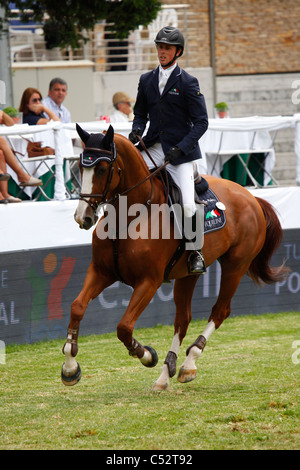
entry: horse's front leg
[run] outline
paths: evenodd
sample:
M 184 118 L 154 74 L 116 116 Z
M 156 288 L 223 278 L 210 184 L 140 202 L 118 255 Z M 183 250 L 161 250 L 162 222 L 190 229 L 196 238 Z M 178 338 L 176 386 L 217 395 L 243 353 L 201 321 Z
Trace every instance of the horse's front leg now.
M 63 383 L 69 386 L 74 385 L 81 379 L 81 372 L 80 367 L 75 358 L 78 352 L 78 341 L 79 327 L 89 302 L 99 295 L 106 287 L 112 284 L 114 280 L 100 276 L 92 262 L 88 269 L 83 288 L 78 296 L 72 303 L 70 321 L 67 332 L 67 338 L 62 350 L 62 351 L 65 356 L 65 361 L 62 367 L 61 376 Z
M 128 350 L 130 355 L 139 359 L 144 366 L 148 367 L 154 367 L 158 361 L 158 357 L 156 352 L 152 347 L 141 345 L 132 335 L 135 323 L 141 314 L 150 302 L 158 287 L 152 280 L 145 280 L 134 288 L 129 304 L 122 318 L 117 327 L 117 335 L 119 340 L 122 341 Z

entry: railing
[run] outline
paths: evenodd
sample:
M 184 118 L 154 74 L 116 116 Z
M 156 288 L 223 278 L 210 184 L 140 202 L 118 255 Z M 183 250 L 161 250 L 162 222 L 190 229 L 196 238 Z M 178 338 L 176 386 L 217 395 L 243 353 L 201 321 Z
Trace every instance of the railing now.
M 295 130 L 294 138 L 295 152 L 297 167 L 296 181 L 300 183 L 300 115 L 290 116 L 279 116 L 221 119 L 210 119 L 208 131 L 200 138 L 200 145 L 202 153 L 202 159 L 197 161 L 198 169 L 201 174 L 215 174 L 219 177 L 223 165 L 232 155 L 254 153 L 264 153 L 268 150 L 272 150 L 265 166 L 267 179 L 263 183 L 267 185 L 275 163 L 275 153 L 273 149 L 274 139 L 270 138 L 270 133 L 291 127 Z M 14 137 L 14 149 L 18 150 L 20 154 L 25 156 L 25 166 L 30 174 L 33 169 L 32 159 L 26 159 L 26 152 L 27 143 L 21 136 L 29 137 L 32 141 L 42 140 L 44 145 L 52 146 L 55 150 L 55 160 L 51 162 L 55 164 L 55 172 L 54 199 L 61 200 L 78 196 L 80 185 L 76 179 L 72 181 L 73 187 L 69 192 L 65 186 L 64 163 L 67 162 L 71 165 L 78 160 L 82 147 L 74 148 L 72 139 L 78 139 L 75 123 L 64 124 L 58 121 L 52 121 L 45 125 L 30 126 L 26 125 L 0 126 L 0 136 L 8 137 L 11 145 Z M 81 127 L 88 132 L 96 133 L 105 131 L 109 125 L 104 121 L 79 123 Z M 127 136 L 131 130 L 131 123 L 113 123 L 115 133 Z M 41 177 L 45 168 L 39 168 L 39 173 L 35 173 L 34 176 Z M 70 167 L 70 177 L 75 174 Z M 34 161 L 35 166 L 39 165 L 39 161 Z M 216 167 L 216 157 L 218 157 L 218 166 Z M 9 166 L 6 171 L 11 172 Z M 65 171 L 69 169 L 65 166 Z M 11 173 L 13 178 L 15 173 Z
M 126 40 L 116 40 L 114 26 L 103 21 L 96 24 L 93 30 L 87 33 L 88 41 L 79 48 L 74 50 L 70 49 L 47 49 L 41 25 L 36 24 L 24 25 L 10 25 L 10 36 L 11 58 L 12 62 L 27 61 L 80 60 L 85 59 L 95 63 L 95 71 L 134 70 L 151 69 L 157 65 L 156 54 L 154 46 L 154 40 L 157 33 L 163 26 L 170 25 L 178 27 L 183 32 L 185 39 L 185 52 L 181 62 L 183 67 L 190 67 L 197 66 L 198 55 L 195 53 L 197 33 L 197 23 L 194 13 L 188 11 L 188 4 L 176 4 L 172 5 L 163 5 L 156 19 L 146 28 L 141 26 L 130 34 Z

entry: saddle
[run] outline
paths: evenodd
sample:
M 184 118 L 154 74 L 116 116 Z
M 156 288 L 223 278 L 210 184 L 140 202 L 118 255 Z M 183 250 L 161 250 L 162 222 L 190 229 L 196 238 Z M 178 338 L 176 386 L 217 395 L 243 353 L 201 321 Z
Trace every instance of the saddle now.
M 225 206 L 224 209 L 218 209 L 218 205 L 219 199 L 209 186 L 208 182 L 198 173 L 196 165 L 194 163 L 195 200 L 196 204 L 204 205 L 204 233 L 206 233 L 220 229 L 224 227 L 226 223 Z M 174 204 L 180 204 L 181 208 L 183 208 L 181 190 L 167 171 L 162 171 L 155 176 L 159 177 L 163 183 L 168 204 L 170 207 Z M 166 267 L 164 275 L 164 282 L 169 283 L 169 274 L 185 250 L 185 239 L 183 237 L 171 259 Z
M 174 204 L 179 204 L 182 208 L 182 195 L 180 187 L 175 183 L 172 177 L 168 171 L 163 171 L 159 173 L 158 172 L 157 177 L 161 179 L 163 183 L 168 204 L 170 207 Z M 200 199 L 201 195 L 205 193 L 209 188 L 209 184 L 198 172 L 196 165 L 194 163 L 194 171 L 195 193 L 195 202 L 198 204 L 202 204 L 206 205 L 206 202 Z M 149 171 L 152 172 L 156 170 L 154 169 Z

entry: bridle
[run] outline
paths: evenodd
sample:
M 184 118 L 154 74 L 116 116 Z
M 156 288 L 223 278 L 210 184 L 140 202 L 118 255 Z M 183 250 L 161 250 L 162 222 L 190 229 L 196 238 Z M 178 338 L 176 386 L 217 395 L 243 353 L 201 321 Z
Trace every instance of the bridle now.
M 85 147 L 84 152 L 80 154 L 80 161 L 81 165 L 85 168 L 91 168 L 97 164 L 103 161 L 107 162 L 109 165 L 109 171 L 105 187 L 103 193 L 79 193 L 79 200 L 86 202 L 92 209 L 95 213 L 100 205 L 107 202 L 106 197 L 108 193 L 110 187 L 114 172 L 114 164 L 116 160 L 117 156 L 116 147 L 114 143 L 111 146 L 111 150 L 99 149 L 91 147 Z M 93 157 L 85 156 L 85 151 L 93 153 Z M 100 201 L 91 202 L 88 198 L 100 199 Z M 118 165 L 118 171 L 120 176 L 122 171 Z
M 145 205 L 148 206 L 150 205 L 153 193 L 153 176 L 162 170 L 170 162 L 165 162 L 161 167 L 157 167 L 154 171 L 138 183 L 122 192 L 115 195 L 109 199 L 105 199 L 109 191 L 114 172 L 114 164 L 117 158 L 117 155 L 115 143 L 112 143 L 110 152 L 109 150 L 99 149 L 91 147 L 86 147 L 83 151 L 94 153 L 93 157 L 88 157 L 84 155 L 84 152 L 80 154 L 80 163 L 85 168 L 90 168 L 103 161 L 109 162 L 109 171 L 105 187 L 103 193 L 79 193 L 79 199 L 87 203 L 96 214 L 99 205 L 106 204 L 115 204 L 119 197 L 124 195 L 131 191 L 150 179 L 151 181 L 151 189 L 150 196 L 147 200 Z M 100 199 L 100 201 L 91 202 L 89 198 Z M 118 172 L 121 178 L 122 170 L 118 165 Z

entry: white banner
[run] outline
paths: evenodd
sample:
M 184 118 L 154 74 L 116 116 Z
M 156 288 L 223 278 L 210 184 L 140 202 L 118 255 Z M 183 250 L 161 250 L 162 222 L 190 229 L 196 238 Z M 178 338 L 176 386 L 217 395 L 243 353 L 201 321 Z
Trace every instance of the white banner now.
M 79 228 L 78 224 L 74 221 L 74 214 L 79 200 L 66 200 L 64 201 L 34 202 L 23 202 L 19 204 L 4 204 L 0 205 L 0 215 L 1 219 L 0 230 L 0 252 L 19 251 L 31 249 L 40 249 L 54 247 L 58 247 L 91 244 L 94 227 L 88 231 Z M 255 196 L 261 197 L 271 203 L 276 209 L 283 228 L 284 229 L 300 229 L 300 187 L 292 187 L 252 189 L 249 191 Z

